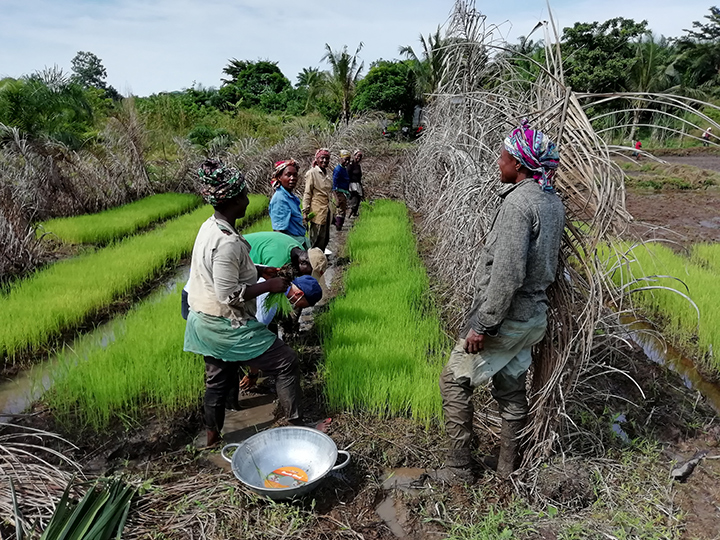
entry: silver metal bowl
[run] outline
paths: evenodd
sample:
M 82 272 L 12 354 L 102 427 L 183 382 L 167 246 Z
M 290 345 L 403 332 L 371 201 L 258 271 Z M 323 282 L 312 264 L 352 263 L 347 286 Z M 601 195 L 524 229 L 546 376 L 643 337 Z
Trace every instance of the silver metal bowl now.
M 307 493 L 316 487 L 319 483 L 330 471 L 344 468 L 350 461 L 349 452 L 338 450 L 332 438 L 321 432 L 307 427 L 282 427 L 267 430 L 257 434 L 238 444 L 229 444 L 222 449 L 221 454 L 231 465 L 234 475 L 254 492 L 275 500 L 289 498 Z M 338 454 L 343 454 L 346 458 L 342 463 L 335 465 Z M 226 452 L 235 447 L 235 453 L 230 457 Z

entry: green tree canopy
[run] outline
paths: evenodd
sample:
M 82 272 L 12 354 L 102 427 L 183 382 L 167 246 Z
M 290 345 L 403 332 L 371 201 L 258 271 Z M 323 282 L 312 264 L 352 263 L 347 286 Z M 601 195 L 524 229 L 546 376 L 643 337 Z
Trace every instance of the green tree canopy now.
M 276 99 L 273 95 L 285 93 L 286 98 L 292 89 L 290 82 L 282 73 L 276 62 L 264 61 L 240 61 L 233 58 L 222 71 L 230 77 L 223 80 L 223 85 L 219 92 L 223 106 L 226 110 L 236 107 L 250 108 L 264 104 L 272 110 L 284 109 L 283 103 L 288 99 Z
M 578 22 L 572 27 L 564 27 L 562 41 L 563 55 L 565 59 L 566 81 L 575 91 L 599 93 L 620 91 L 624 90 L 628 72 L 635 61 L 636 51 L 635 44 L 640 36 L 647 32 L 647 20 L 638 23 L 631 19 L 619 17 L 604 22 L 582 23 Z
M 386 61 L 380 60 L 372 65 L 366 76 L 358 82 L 355 97 L 352 103 L 353 111 L 378 110 L 396 114 L 399 113 L 402 118 L 407 121 L 412 119 L 414 108 L 417 103 L 415 87 L 416 83 L 415 74 L 408 61 Z
M 355 88 L 364 67 L 364 63 L 359 60 L 358 55 L 363 46 L 362 41 L 352 56 L 345 45 L 341 51 L 333 51 L 329 45 L 325 44 L 326 52 L 320 61 L 327 61 L 333 69 L 329 75 L 327 84 L 330 91 L 340 105 L 343 119 L 346 123 L 350 120 L 350 108 L 355 92 Z
M 693 22 L 693 30 L 686 30 L 687 35 L 677 40 L 678 56 L 673 64 L 673 68 L 679 73 L 685 86 L 699 88 L 717 94 L 717 87 L 720 82 L 720 9 L 716 7 L 710 7 L 710 14 L 704 17 L 710 22 L 704 23 L 697 21 Z
M 78 84 L 63 74 L 62 70 L 54 68 L 15 80 L 4 80 L 4 84 L 0 87 L 0 123 L 19 129 L 25 137 L 31 140 L 49 139 L 61 142 L 73 148 L 78 148 L 92 135 L 94 112 L 91 104 L 92 96 Z
M 435 34 L 428 34 L 427 40 L 422 34 L 418 37 L 423 48 L 419 56 L 411 46 L 400 47 L 399 52 L 412 62 L 412 66 L 416 76 L 416 89 L 418 97 L 421 101 L 428 101 L 427 96 L 437 91 L 444 74 L 447 40 L 441 36 L 441 30 L 438 25 Z
M 115 88 L 107 84 L 106 80 L 107 74 L 106 70 L 102 63 L 101 59 L 91 52 L 83 51 L 79 51 L 71 61 L 73 74 L 70 79 L 84 88 L 96 88 L 104 91 L 106 97 L 115 100 L 123 98 Z

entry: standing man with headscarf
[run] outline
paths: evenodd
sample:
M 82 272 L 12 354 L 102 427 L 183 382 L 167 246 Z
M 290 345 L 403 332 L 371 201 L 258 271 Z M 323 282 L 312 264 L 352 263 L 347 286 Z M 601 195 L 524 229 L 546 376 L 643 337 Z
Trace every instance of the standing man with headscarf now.
M 330 153 L 328 149 L 322 148 L 317 151 L 311 168 L 305 175 L 305 189 L 303 199 L 303 215 L 309 226 L 310 247 L 318 248 L 324 251 L 329 241 L 331 216 L 330 211 L 330 199 L 332 188 L 332 178 L 327 171 L 330 159 Z
M 529 129 L 526 121 L 505 140 L 498 163 L 501 181 L 504 185 L 501 194 L 502 202 L 480 255 L 481 274 L 469 318 L 440 378 L 446 429 L 450 444 L 444 478 L 449 481 L 466 482 L 473 480 L 471 449 L 473 417 L 472 395 L 474 388 L 492 380 L 492 394 L 497 402 L 502 420 L 500 453 L 496 473 L 506 479 L 519 464 L 519 435 L 526 423 L 529 410 L 525 387 L 526 374 L 531 362 L 531 348 L 542 340 L 546 330 L 548 301 L 546 290 L 555 279 L 560 245 L 565 223 L 564 206 L 552 187 L 552 179 L 560 161 L 556 146 L 543 133 Z

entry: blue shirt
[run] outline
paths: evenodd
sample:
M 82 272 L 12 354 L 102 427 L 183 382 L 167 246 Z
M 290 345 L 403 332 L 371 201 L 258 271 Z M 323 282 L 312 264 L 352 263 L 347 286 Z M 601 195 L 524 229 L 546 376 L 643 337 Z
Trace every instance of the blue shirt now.
M 347 169 L 339 164 L 335 168 L 333 174 L 333 191 L 340 191 L 348 193 L 349 189 L 350 180 Z
M 269 204 L 269 212 L 271 219 L 273 230 L 284 232 L 292 236 L 305 236 L 306 230 L 303 224 L 303 217 L 300 208 L 300 199 L 292 193 L 288 191 L 280 185 L 276 190 Z

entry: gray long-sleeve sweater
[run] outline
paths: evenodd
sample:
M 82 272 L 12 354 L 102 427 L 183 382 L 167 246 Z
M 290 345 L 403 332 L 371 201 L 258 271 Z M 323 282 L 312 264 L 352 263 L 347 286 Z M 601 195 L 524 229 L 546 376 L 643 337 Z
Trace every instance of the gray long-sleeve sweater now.
M 484 247 L 480 256 L 481 270 L 478 287 L 468 321 L 460 337 L 464 338 L 471 327 L 478 333 L 494 333 L 506 318 L 519 321 L 526 321 L 546 310 L 547 300 L 546 289 L 554 281 L 557 268 L 559 249 L 565 221 L 564 206 L 556 194 L 543 191 L 536 181 L 530 178 L 508 187 L 502 195 L 503 201 L 495 217 Z

